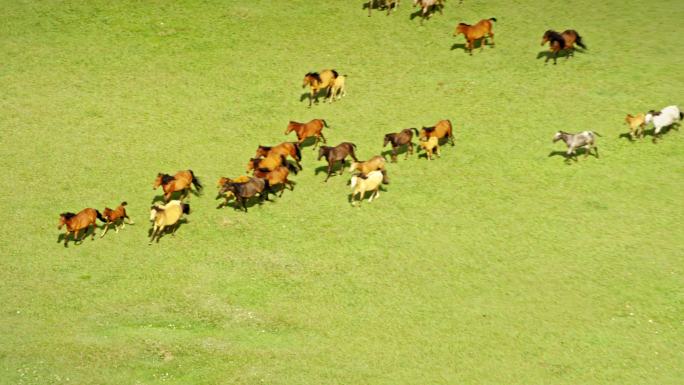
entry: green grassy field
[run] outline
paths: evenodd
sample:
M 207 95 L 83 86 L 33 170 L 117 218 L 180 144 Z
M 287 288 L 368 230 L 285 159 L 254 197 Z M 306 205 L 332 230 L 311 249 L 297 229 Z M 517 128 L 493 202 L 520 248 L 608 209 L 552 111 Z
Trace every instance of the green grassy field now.
M 684 103 L 684 9 L 678 1 L 463 1 L 449 0 L 443 12 L 421 26 L 407 0 L 394 15 L 366 14 L 361 1 L 0 1 L 0 154 L 5 163 L 0 246 L 0 384 L 681 384 L 684 373 L 684 209 L 684 131 L 669 131 L 658 144 L 623 139 L 624 115 Z M 392 181 L 377 201 L 355 209 L 348 204 L 348 174 L 326 182 L 310 147 L 304 149 L 304 168 L 293 191 L 246 214 L 227 208 L 216 210 L 214 182 L 220 176 L 239 176 L 258 145 L 280 143 L 288 120 L 304 121 L 323 117 L 332 125 L 324 131 L 330 143 L 355 142 L 361 159 L 380 153 L 383 134 L 451 118 L 456 130 L 456 147 L 445 146 L 440 160 L 411 159 L 388 166 Z M 193 212 L 175 236 L 147 246 L 148 217 L 155 174 L 192 168 L 206 186 L 205 195 L 190 198 Z M 113 206 L 124 199 L 136 224 L 106 237 L 65 248 L 57 242 L 59 212 Z M 348 75 L 348 95 L 340 103 L 306 106 L 300 86 L 305 72 L 333 67 Z M 554 66 L 539 59 L 541 34 L 548 28 L 578 30 L 590 49 Z M 548 153 L 565 149 L 550 138 L 556 130 L 596 130 L 601 157 L 570 163 Z M 456 23 L 495 17 L 496 46 L 469 56 L 462 50 L 463 37 L 451 37 Z

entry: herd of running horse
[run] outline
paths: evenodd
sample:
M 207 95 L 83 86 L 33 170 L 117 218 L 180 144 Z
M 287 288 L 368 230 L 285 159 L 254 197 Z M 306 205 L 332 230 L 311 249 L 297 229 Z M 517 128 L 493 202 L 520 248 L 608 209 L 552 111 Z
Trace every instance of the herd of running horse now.
M 281 196 L 286 188 L 294 189 L 294 183 L 289 180 L 290 173 L 297 174 L 302 168 L 302 147 L 306 141 L 313 142 L 314 151 L 320 142 L 328 144 L 322 129 L 329 126 L 324 119 L 314 119 L 306 123 L 290 121 L 284 135 L 295 132 L 298 141 L 281 143 L 275 146 L 258 146 L 255 157 L 248 160 L 246 172 L 252 172 L 252 176 L 243 175 L 236 178 L 221 177 L 218 181 L 218 199 L 225 199 L 217 208 L 225 207 L 234 198 L 234 208 L 247 212 L 248 200 L 258 198 L 260 204 L 265 200 L 269 200 L 269 194 Z M 327 174 L 325 182 L 334 174 L 335 167 L 339 165 L 339 173 L 343 174 L 347 157 L 353 160 L 350 165 L 351 205 L 360 205 L 366 194 L 370 192 L 369 202 L 378 197 L 381 184 L 389 184 L 384 156 L 378 155 L 360 162 L 355 155 L 356 145 L 350 142 L 343 142 L 335 146 L 320 145 L 317 160 L 324 158 L 327 163 Z M 171 175 L 159 173 L 155 179 L 153 189 L 162 188 L 164 204 L 154 204 L 150 210 L 150 220 L 153 224 L 149 242 L 158 241 L 164 232 L 170 230 L 172 235 L 179 226 L 182 216 L 190 213 L 190 205 L 184 201 L 194 185 L 196 193 L 200 193 L 203 187 L 191 169 Z M 441 120 L 431 127 L 411 128 L 384 135 L 383 147 L 391 145 L 391 161 L 396 163 L 398 153 L 404 149 L 406 159 L 414 153 L 414 134 L 418 137 L 419 143 L 418 151 L 423 150 L 427 159 L 432 161 L 433 155 L 439 156 L 440 141 L 454 145 L 453 127 L 449 120 Z M 94 208 L 87 208 L 75 214 L 70 212 L 60 214 L 59 229 L 66 225 L 66 232 L 63 237 L 66 248 L 70 234 L 76 243 L 86 238 L 92 226 L 91 236 L 94 240 L 98 220 L 104 223 L 102 238 L 112 225 L 116 232 L 125 227 L 125 220 L 133 224 L 126 211 L 127 202 L 123 202 L 115 209 L 105 208 L 102 213 Z M 653 123 L 653 141 L 655 142 L 665 128 L 677 126 L 684 116 L 678 107 L 673 105 L 660 110 L 626 116 L 630 139 L 643 138 L 646 125 Z M 333 69 L 326 69 L 319 72 L 310 72 L 305 75 L 302 87 L 310 87 L 309 106 L 318 101 L 319 92 L 324 91 L 329 103 L 346 95 L 346 77 Z M 575 134 L 559 131 L 553 137 L 553 142 L 561 140 L 567 145 L 566 160 L 577 159 L 577 149 L 584 149 L 586 158 L 593 152 L 598 159 L 596 139 L 599 134 L 592 131 L 585 131 Z M 547 59 L 554 58 L 554 65 L 560 51 L 565 50 L 568 57 L 573 56 L 574 44 L 586 49 L 581 37 L 576 31 L 570 29 L 560 33 L 548 29 L 542 37 L 542 45 L 549 43 L 551 54 Z M 484 19 L 473 25 L 459 23 L 453 35 L 464 34 L 467 43 L 466 47 L 471 56 L 475 41 L 481 40 L 481 49 L 486 44 L 488 38 L 493 42 L 492 24 L 496 18 Z M 431 12 L 444 6 L 444 0 L 414 0 L 414 6 L 419 5 L 423 19 L 430 18 Z M 399 0 L 370 0 L 367 5 L 370 12 L 373 7 L 387 8 L 388 13 L 399 6 Z

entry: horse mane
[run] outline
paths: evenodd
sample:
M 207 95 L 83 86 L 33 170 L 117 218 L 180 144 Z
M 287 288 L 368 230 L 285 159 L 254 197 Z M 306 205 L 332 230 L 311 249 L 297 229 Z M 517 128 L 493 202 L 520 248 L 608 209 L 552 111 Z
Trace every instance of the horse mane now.
M 316 81 L 321 82 L 320 74 L 317 72 L 309 72 L 304 76 L 309 77 L 313 77 Z
M 69 219 L 75 216 L 76 216 L 76 214 L 71 212 L 65 212 L 60 214 L 61 217 L 62 215 L 65 219 Z
M 431 126 L 433 127 L 423 127 L 423 130 L 427 131 L 425 132 L 430 132 L 434 131 L 436 126 Z
M 270 151 L 272 148 L 272 146 L 265 146 L 259 145 L 259 149 L 262 149 L 266 151 Z
M 174 180 L 174 177 L 170 175 L 166 174 L 161 174 L 162 180 L 162 182 L 161 182 L 163 185 L 169 183 Z
M 462 22 L 457 25 L 459 26 L 471 26 L 470 24 L 464 23 Z

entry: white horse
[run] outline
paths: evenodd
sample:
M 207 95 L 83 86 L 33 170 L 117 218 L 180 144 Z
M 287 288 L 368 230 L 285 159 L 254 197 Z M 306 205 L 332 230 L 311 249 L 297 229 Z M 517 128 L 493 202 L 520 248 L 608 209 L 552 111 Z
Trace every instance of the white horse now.
M 647 113 L 645 117 L 645 124 L 653 123 L 654 127 L 654 136 L 653 141 L 655 142 L 661 131 L 664 127 L 673 126 L 673 127 L 677 126 L 684 116 L 684 115 L 677 106 L 673 105 L 664 108 L 658 112 L 652 110 Z
M 183 214 L 190 214 L 190 208 L 189 204 L 185 204 L 178 200 L 172 200 L 164 205 L 155 205 L 151 207 L 150 215 L 150 219 L 153 223 L 153 229 L 149 243 L 151 245 L 156 235 L 158 243 L 162 233 L 166 227 L 173 226 L 172 235 L 176 231 L 180 219 Z
M 592 149 L 594 149 L 597 158 L 599 157 L 596 142 L 596 136 L 602 136 L 594 131 L 584 131 L 577 134 L 573 134 L 562 131 L 558 131 L 553 138 L 554 143 L 559 140 L 563 140 L 568 148 L 566 155 L 570 157 L 574 154 L 576 160 L 576 149 L 581 148 L 586 148 L 585 157 L 588 157 Z
M 354 197 L 359 193 L 359 205 L 360 205 L 367 191 L 371 191 L 372 193 L 368 200 L 370 202 L 379 196 L 379 188 L 384 178 L 382 171 L 376 170 L 368 173 L 364 179 L 359 175 L 352 176 L 351 181 L 352 194 L 351 199 L 352 206 L 354 203 Z

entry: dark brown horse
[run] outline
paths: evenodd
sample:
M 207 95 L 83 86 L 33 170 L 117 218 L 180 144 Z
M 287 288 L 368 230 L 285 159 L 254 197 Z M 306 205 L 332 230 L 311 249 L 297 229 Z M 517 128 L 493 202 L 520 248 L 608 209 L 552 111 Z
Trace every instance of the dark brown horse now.
M 71 233 L 73 233 L 73 238 L 76 243 L 79 241 L 78 235 L 81 230 L 85 229 L 84 239 L 87 235 L 88 230 L 91 225 L 93 226 L 92 235 L 93 240 L 95 236 L 95 231 L 97 227 L 96 218 L 105 224 L 106 220 L 98 210 L 91 208 L 86 208 L 76 214 L 69 212 L 61 213 L 58 228 L 59 231 L 63 226 L 66 226 L 66 232 L 64 236 L 64 245 L 67 246 L 68 242 L 68 238 Z
M 309 106 L 310 108 L 314 99 L 317 104 L 318 102 L 318 94 L 321 89 L 326 89 L 326 97 L 330 94 L 330 90 L 335 80 L 338 76 L 338 72 L 333 69 L 326 69 L 319 72 L 310 72 L 306 74 L 303 81 L 302 88 L 308 86 L 310 87 Z
M 431 127 L 423 127 L 420 132 L 419 138 L 425 138 L 436 137 L 439 139 L 447 137 L 452 146 L 454 146 L 454 142 L 452 125 L 450 120 L 440 120 L 435 126 Z
M 397 133 L 391 133 L 385 134 L 384 138 L 383 147 L 390 143 L 392 147 L 392 152 L 391 156 L 392 162 L 396 162 L 398 149 L 402 146 L 407 145 L 407 149 L 405 159 L 408 159 L 409 154 L 413 154 L 413 146 L 412 139 L 413 135 L 412 130 L 418 135 L 419 135 L 417 128 L 411 128 L 409 129 L 404 129 Z
M 269 171 L 271 171 L 277 167 L 287 163 L 287 161 L 284 155 L 274 154 L 270 156 L 265 158 L 251 158 L 248 162 L 246 172 L 259 169 L 263 169 Z
M 481 51 L 487 42 L 488 37 L 490 38 L 492 47 L 494 44 L 492 26 L 492 22 L 497 22 L 496 18 L 487 19 L 483 19 L 474 25 L 470 25 L 465 23 L 459 23 L 456 28 L 454 35 L 455 36 L 462 33 L 465 37 L 467 44 L 467 48 L 471 56 L 475 40 L 483 39 L 480 45 Z
M 275 186 L 279 186 L 282 185 L 282 188 L 278 196 L 281 197 L 287 185 L 293 192 L 294 188 L 294 183 L 288 179 L 289 173 L 292 172 L 296 175 L 298 171 L 296 167 L 286 162 L 286 166 L 280 166 L 271 171 L 261 170 L 263 169 L 258 169 L 254 171 L 254 177 L 259 178 L 265 179 L 268 183 L 271 190 L 275 193 Z
M 230 182 L 223 186 L 219 192 L 219 194 L 223 194 L 230 192 L 234 195 L 237 201 L 238 205 L 235 206 L 235 210 L 241 207 L 247 212 L 246 202 L 251 198 L 259 194 L 259 205 L 265 200 L 269 200 L 267 195 L 270 191 L 270 187 L 267 180 L 260 178 L 251 178 L 248 182 L 242 183 L 234 183 Z
M 191 184 L 195 186 L 197 193 L 201 193 L 202 186 L 199 180 L 195 176 L 192 170 L 185 170 L 178 172 L 173 176 L 167 174 L 159 173 L 156 178 L 153 187 L 155 190 L 160 186 L 162 186 L 164 193 L 164 198 L 165 202 L 168 202 L 174 192 L 181 191 L 181 199 L 187 196 L 189 191 L 191 190 Z
M 399 0 L 369 0 L 367 5 L 368 7 L 368 16 L 371 17 L 371 11 L 374 5 L 376 5 L 378 9 L 386 8 L 387 10 L 386 15 L 389 15 L 392 8 L 397 9 L 399 5 Z
M 220 189 L 225 185 L 229 183 L 243 183 L 248 182 L 251 178 L 245 175 L 243 175 L 236 178 L 220 177 L 216 186 Z M 229 203 L 230 198 L 235 197 L 230 191 L 223 193 L 219 193 L 215 199 L 225 198 L 225 201 L 219 204 L 218 208 L 225 206 Z
M 290 156 L 296 163 L 300 170 L 302 169 L 301 162 L 301 152 L 299 143 L 295 142 L 284 142 L 276 146 L 265 146 L 259 145 L 256 151 L 256 157 L 268 157 L 272 155 L 277 155 Z
M 326 146 L 322 146 L 319 150 L 318 161 L 323 157 L 325 157 L 328 163 L 326 182 L 331 175 L 335 162 L 340 161 L 342 162 L 342 166 L 340 170 L 340 174 L 343 174 L 345 165 L 344 163 L 347 156 L 351 156 L 354 161 L 358 162 L 354 152 L 356 145 L 349 142 L 343 142 L 334 147 Z
M 127 202 L 122 202 L 117 208 L 113 210 L 107 207 L 103 211 L 103 215 L 106 220 L 105 226 L 103 231 L 100 237 L 104 236 L 108 230 L 109 226 L 113 224 L 115 228 L 117 234 L 119 230 L 119 224 L 122 229 L 125 228 L 125 220 L 128 219 L 129 224 L 134 224 L 134 223 L 127 214 L 125 207 L 127 206 Z
M 574 56 L 575 47 L 574 46 L 575 43 L 584 49 L 588 48 L 584 44 L 580 35 L 575 30 L 569 29 L 559 34 L 559 33 L 553 30 L 547 30 L 543 35 L 541 44 L 542 46 L 548 42 L 549 42 L 550 46 L 551 55 L 547 57 L 545 64 L 552 56 L 554 60 L 554 64 L 556 64 L 558 55 L 561 50 L 566 50 L 567 54 L 566 61 L 570 56 Z
M 294 121 L 290 121 L 286 129 L 285 134 L 286 135 L 293 131 L 296 133 L 298 140 L 298 144 L 302 144 L 308 137 L 315 137 L 316 139 L 313 149 L 315 149 L 320 139 L 322 139 L 324 144 L 327 142 L 322 132 L 323 127 L 329 127 L 324 119 L 314 119 L 306 123 L 302 123 Z

